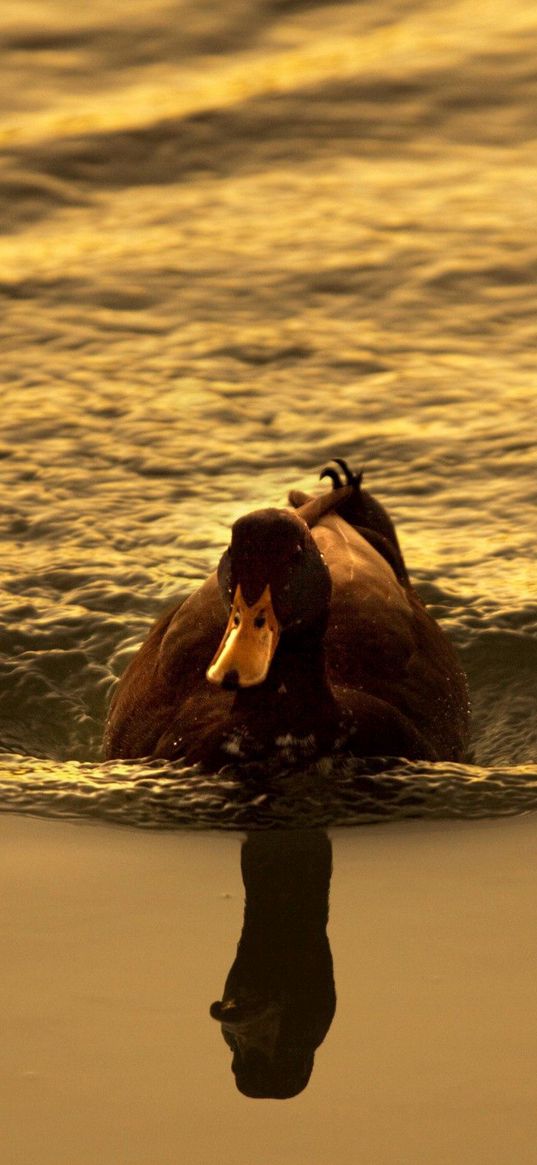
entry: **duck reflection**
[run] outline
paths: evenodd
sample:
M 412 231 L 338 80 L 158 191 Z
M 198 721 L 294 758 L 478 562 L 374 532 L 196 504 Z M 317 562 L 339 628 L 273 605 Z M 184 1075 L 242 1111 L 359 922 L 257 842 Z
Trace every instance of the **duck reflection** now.
M 290 1098 L 306 1088 L 313 1066 L 315 1051 L 327 1033 L 335 1012 L 335 993 L 332 958 L 326 932 L 331 865 L 331 844 L 323 830 L 250 833 L 242 848 L 241 865 L 246 895 L 243 929 L 236 956 L 225 984 L 223 999 L 211 1005 L 210 1015 L 221 1023 L 223 1036 L 233 1053 L 232 1067 L 238 1089 L 248 1097 Z

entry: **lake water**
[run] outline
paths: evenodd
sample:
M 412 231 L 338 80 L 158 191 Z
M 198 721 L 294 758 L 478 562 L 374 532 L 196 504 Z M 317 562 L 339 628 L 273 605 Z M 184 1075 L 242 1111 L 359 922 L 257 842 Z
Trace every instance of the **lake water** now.
M 529 1131 L 535 1102 L 524 1083 L 535 1075 L 533 953 L 534 818 L 499 821 L 537 808 L 536 387 L 537 16 L 530 0 L 320 4 L 277 0 L 94 3 L 77 14 L 64 0 L 4 1 L 0 117 L 1 462 L 3 475 L 0 692 L 0 808 L 6 811 L 7 968 L 16 995 L 4 1068 L 13 1138 L 30 1136 L 26 1112 L 36 1113 L 35 1142 L 1 1159 L 132 1165 L 173 1159 L 174 1136 L 151 1154 L 161 1103 L 167 1121 L 177 1092 L 190 1121 L 182 1156 L 276 1165 L 358 1160 L 380 1164 L 460 1162 L 466 1134 L 472 1162 L 532 1161 Z M 217 563 L 233 520 L 250 508 L 284 503 L 290 486 L 313 490 L 321 467 L 334 455 L 345 456 L 392 513 L 415 584 L 461 653 L 472 691 L 473 747 L 465 765 L 335 762 L 253 786 L 231 767 L 222 775 L 155 763 L 102 764 L 99 745 L 111 689 L 159 611 L 198 584 Z M 241 844 L 266 825 L 307 826 L 334 860 L 329 936 L 336 939 L 336 1014 L 301 1095 L 286 1101 L 246 1098 L 231 1085 L 225 1045 L 207 1008 L 223 991 L 242 921 Z M 62 1102 L 70 1112 L 48 1149 L 40 1120 Z M 97 1069 L 86 1066 L 93 1028 L 103 1033 Z M 106 1098 L 98 1147 L 86 1118 Z M 48 1080 L 38 1104 L 27 1098 L 32 1071 Z M 65 1060 L 66 1037 L 84 1013 L 86 1028 Z M 96 984 L 78 985 L 97 950 Z M 234 911 L 214 904 L 230 884 Z M 164 984 L 150 985 L 162 951 Z M 57 980 L 70 1004 L 63 1011 L 54 993 Z M 112 1079 L 123 1087 L 115 1120 Z M 173 1013 L 178 965 L 181 1020 Z M 324 1027 L 331 1010 L 325 973 Z M 142 1087 L 151 1046 L 150 1085 Z

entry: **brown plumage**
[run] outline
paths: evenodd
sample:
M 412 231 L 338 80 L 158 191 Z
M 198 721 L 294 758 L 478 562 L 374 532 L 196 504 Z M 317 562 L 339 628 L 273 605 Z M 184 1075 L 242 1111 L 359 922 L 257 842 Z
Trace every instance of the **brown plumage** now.
M 468 706 L 466 680 L 450 643 L 412 588 L 392 523 L 384 510 L 341 462 L 347 482 L 314 500 L 292 491 L 290 510 L 265 509 L 243 516 L 233 527 L 231 545 L 216 571 L 191 596 L 159 620 L 118 684 L 109 715 L 105 744 L 107 758 L 150 756 L 200 762 L 212 768 L 275 756 L 286 765 L 341 750 L 360 756 L 395 755 L 411 759 L 462 760 L 467 736 Z

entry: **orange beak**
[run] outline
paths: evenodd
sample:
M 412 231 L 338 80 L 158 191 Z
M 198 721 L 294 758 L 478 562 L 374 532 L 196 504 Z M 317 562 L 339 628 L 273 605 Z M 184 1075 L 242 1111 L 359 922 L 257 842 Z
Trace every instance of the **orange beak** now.
M 234 596 L 230 616 L 224 635 L 213 660 L 206 672 L 207 680 L 220 686 L 227 680 L 230 686 L 247 687 L 260 684 L 265 680 L 280 637 L 281 630 L 273 609 L 269 584 L 255 605 L 248 606 L 243 598 L 239 583 Z

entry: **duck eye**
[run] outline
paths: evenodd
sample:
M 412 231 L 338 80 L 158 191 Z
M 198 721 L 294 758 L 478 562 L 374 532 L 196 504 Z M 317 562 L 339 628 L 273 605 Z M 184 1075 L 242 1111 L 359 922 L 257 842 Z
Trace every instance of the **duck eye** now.
M 233 626 L 238 627 L 240 623 L 240 613 L 236 612 L 233 619 Z
M 263 614 L 259 614 L 254 620 L 254 626 L 257 628 L 261 628 L 266 624 L 266 618 Z

